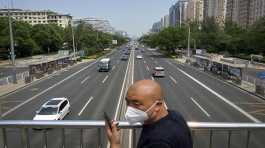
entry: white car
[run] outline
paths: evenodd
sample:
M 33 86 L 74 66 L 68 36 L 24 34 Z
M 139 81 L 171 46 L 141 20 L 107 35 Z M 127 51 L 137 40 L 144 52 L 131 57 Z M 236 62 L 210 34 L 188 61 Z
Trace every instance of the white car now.
M 137 55 L 136 58 L 139 59 L 143 59 L 143 56 L 141 55 Z
M 34 116 L 33 120 L 62 120 L 70 111 L 70 104 L 67 98 L 53 98 L 42 105 L 41 107 L 36 113 L 35 118 Z
M 163 67 L 159 66 L 160 67 L 155 67 L 153 71 L 153 75 L 152 73 L 153 77 L 165 77 L 165 69 Z

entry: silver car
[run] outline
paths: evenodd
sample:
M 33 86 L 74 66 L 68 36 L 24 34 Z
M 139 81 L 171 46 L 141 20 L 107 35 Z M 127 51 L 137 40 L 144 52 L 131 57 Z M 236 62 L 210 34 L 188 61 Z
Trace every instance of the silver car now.
M 41 107 L 36 113 L 35 118 L 34 116 L 33 120 L 62 120 L 70 111 L 70 104 L 67 98 L 53 98 L 42 105 Z
M 155 67 L 152 74 L 154 78 L 155 77 L 165 77 L 165 69 L 163 67 L 159 66 L 160 67 Z

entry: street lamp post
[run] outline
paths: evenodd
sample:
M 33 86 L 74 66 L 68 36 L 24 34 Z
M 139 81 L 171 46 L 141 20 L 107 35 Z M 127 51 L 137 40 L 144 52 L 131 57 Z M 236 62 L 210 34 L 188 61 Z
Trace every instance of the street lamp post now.
M 74 60 L 76 56 L 75 40 L 74 33 L 73 25 L 73 21 L 72 20 L 71 25 L 72 37 L 72 41 L 74 54 Z
M 17 83 L 16 72 L 15 58 L 14 45 L 13 32 L 12 25 L 12 21 L 10 11 L 10 9 L 8 9 L 8 13 L 9 25 L 10 41 L 11 56 L 12 64 L 13 68 L 12 69 L 13 83 L 15 84 Z
M 190 25 L 188 23 L 188 46 L 187 44 L 188 52 L 188 59 L 190 56 L 190 38 L 191 34 Z

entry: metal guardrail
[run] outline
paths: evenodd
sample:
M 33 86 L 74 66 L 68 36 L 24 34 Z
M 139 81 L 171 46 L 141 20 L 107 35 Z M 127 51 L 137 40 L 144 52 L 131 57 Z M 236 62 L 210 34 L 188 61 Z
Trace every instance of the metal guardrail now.
M 97 148 L 99 147 L 102 148 L 102 135 L 105 125 L 105 121 L 76 121 L 78 120 L 72 121 L 41 121 L 19 120 L 2 120 L 0 123 L 0 128 L 2 129 L 1 138 L 2 143 L 4 148 L 9 148 L 7 139 L 8 129 L 20 129 L 21 134 L 21 142 L 24 148 L 30 148 L 30 141 L 31 137 L 29 135 L 29 129 L 57 129 L 61 130 L 61 147 L 65 148 L 65 138 L 66 140 L 65 130 L 70 129 L 76 129 L 80 130 L 80 143 L 79 147 L 84 148 L 84 143 L 83 139 L 84 135 L 84 129 L 97 129 L 97 136 L 93 138 L 97 141 Z M 208 139 L 208 147 L 210 148 L 214 147 L 213 142 L 214 132 L 223 131 L 227 136 L 227 147 L 230 148 L 232 141 L 232 135 L 233 131 L 240 131 L 246 133 L 245 140 L 245 147 L 247 148 L 249 147 L 250 139 L 252 132 L 257 131 L 262 131 L 265 135 L 265 124 L 257 123 L 234 123 L 200 122 L 187 122 L 192 132 L 193 140 L 195 137 L 197 132 L 208 132 L 207 136 L 203 135 Z M 137 129 L 139 129 L 143 126 L 139 124 L 131 125 L 127 122 L 121 121 L 119 124 L 119 128 L 124 129 L 134 129 L 133 133 L 135 134 Z M 43 134 L 43 148 L 48 148 L 48 139 L 47 130 L 42 130 Z M 136 146 L 136 141 L 134 138 L 134 146 Z M 132 136 L 135 138 L 135 135 Z
M 0 87 L 2 85 L 6 85 L 12 83 L 13 83 L 13 77 L 11 76 L 6 76 L 8 77 L 0 78 Z M 25 72 L 24 72 L 16 74 L 16 77 L 18 81 L 20 80 L 24 80 L 25 78 L 25 77 L 29 76 L 29 72 L 27 71 Z
M 102 134 L 104 130 L 105 125 L 105 121 L 86 121 L 82 120 L 80 121 L 76 120 L 72 121 L 71 120 L 67 121 L 42 121 L 20 120 L 2 120 L 0 123 L 0 129 L 2 129 L 1 138 L 2 143 L 4 148 L 8 148 L 8 139 L 7 135 L 8 129 L 19 129 L 20 131 L 22 147 L 25 148 L 30 148 L 30 140 L 31 139 L 29 132 L 30 129 L 54 129 L 61 130 L 61 147 L 65 148 L 66 144 L 65 143 L 65 130 L 70 129 L 76 129 L 80 130 L 80 143 L 79 148 L 85 148 L 83 139 L 84 135 L 84 129 L 97 129 L 97 137 L 93 137 L 97 143 L 97 148 L 102 148 L 102 138 L 103 138 Z M 240 131 L 246 133 L 245 144 L 244 144 L 246 148 L 249 148 L 250 139 L 252 132 L 258 131 L 262 131 L 265 136 L 265 124 L 259 123 L 228 123 L 206 122 L 187 122 L 192 132 L 193 139 L 196 133 L 201 131 L 208 132 L 207 136 L 204 135 L 208 140 L 207 144 L 209 148 L 213 148 L 213 140 L 214 132 L 223 131 L 227 136 L 227 147 L 230 148 L 233 139 L 231 138 L 234 131 Z M 119 124 L 119 128 L 124 129 L 133 129 L 135 134 L 137 129 L 139 129 L 143 126 L 139 124 L 131 125 L 127 122 L 121 121 Z M 43 148 L 48 148 L 48 130 L 42 130 L 43 134 Z M 133 147 L 137 146 L 136 145 L 136 140 L 134 140 Z M 132 136 L 135 137 L 135 135 Z

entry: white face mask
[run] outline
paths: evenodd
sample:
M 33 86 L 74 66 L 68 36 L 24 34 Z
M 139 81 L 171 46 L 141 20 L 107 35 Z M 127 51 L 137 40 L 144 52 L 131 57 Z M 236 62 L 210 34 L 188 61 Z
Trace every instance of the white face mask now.
M 146 113 L 158 103 L 156 101 L 150 108 L 145 111 L 140 110 L 136 108 L 134 108 L 130 106 L 128 106 L 126 111 L 125 116 L 126 120 L 127 120 L 132 124 L 139 122 L 143 124 L 143 122 L 147 120 L 148 118 L 148 114 Z

